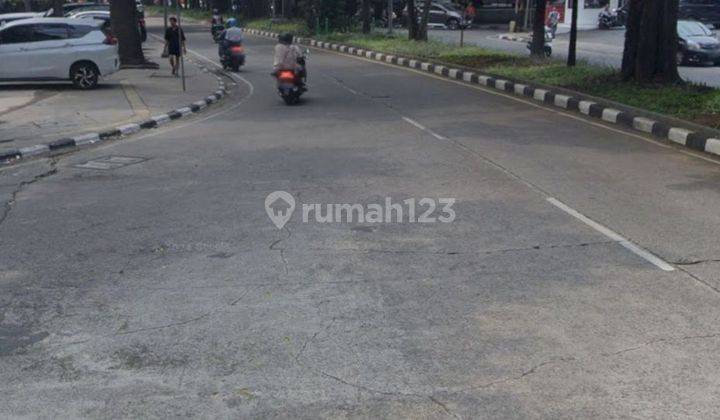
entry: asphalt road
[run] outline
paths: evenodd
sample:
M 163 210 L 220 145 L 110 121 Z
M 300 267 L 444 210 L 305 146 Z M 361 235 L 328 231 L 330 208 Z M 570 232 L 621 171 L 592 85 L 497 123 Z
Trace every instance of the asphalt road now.
M 624 29 L 578 31 L 577 58 L 593 64 L 617 68 L 621 66 L 624 41 Z M 483 29 L 472 29 L 464 32 L 464 42 L 496 50 L 505 51 L 521 54 L 528 54 L 526 43 L 499 39 L 499 35 L 502 31 Z M 689 81 L 710 86 L 720 87 L 720 67 L 709 65 L 700 66 L 683 66 L 678 69 L 682 78 Z M 553 43 L 553 57 L 562 60 L 567 59 L 568 43 L 568 33 L 559 33 Z M 460 31 L 433 30 L 429 33 L 431 37 L 445 42 L 459 44 L 460 40 Z
M 393 67 L 314 50 L 309 58 L 310 90 L 300 107 L 284 106 L 269 75 L 272 41 L 247 38 L 248 62 L 222 107 L 146 134 L 51 160 L 35 161 L 0 170 L 0 398 L 0 417 L 142 418 L 712 418 L 718 416 L 720 376 L 720 216 L 719 163 L 632 134 L 517 99 Z M 379 203 L 416 198 L 456 198 L 453 223 L 303 223 L 298 213 L 279 231 L 266 216 L 265 196 L 277 190 L 289 191 L 299 203 Z M 106 156 L 143 158 L 147 160 L 111 170 L 86 169 L 75 166 Z M 188 33 L 191 49 L 210 58 L 216 53 L 208 33 Z

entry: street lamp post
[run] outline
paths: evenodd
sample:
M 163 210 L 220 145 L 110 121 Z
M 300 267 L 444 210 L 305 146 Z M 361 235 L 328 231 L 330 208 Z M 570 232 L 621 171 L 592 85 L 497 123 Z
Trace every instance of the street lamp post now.
M 164 26 L 164 30 L 167 31 L 168 21 L 168 1 L 170 0 L 163 0 L 163 10 Z
M 571 27 L 570 34 L 568 55 L 567 60 L 567 66 L 571 67 L 576 65 L 576 55 L 577 33 L 577 26 L 579 2 L 578 0 L 570 0 L 573 7 L 571 14 Z

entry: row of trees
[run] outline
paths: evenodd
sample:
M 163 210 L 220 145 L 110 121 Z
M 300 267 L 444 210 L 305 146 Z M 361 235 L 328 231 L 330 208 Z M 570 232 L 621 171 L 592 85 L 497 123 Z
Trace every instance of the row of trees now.
M 626 0 L 630 3 L 621 73 L 624 79 L 647 83 L 679 83 L 676 57 L 678 42 L 676 29 L 678 10 L 678 0 Z M 312 31 L 320 16 L 337 22 L 348 21 L 356 15 L 359 7 L 362 32 L 367 33 L 371 30 L 371 0 L 301 0 L 297 3 L 292 0 L 268 0 L 278 3 L 285 16 L 305 17 Z M 138 33 L 135 27 L 135 0 L 111 0 L 111 12 L 113 29 L 120 42 L 120 53 L 124 65 L 141 65 L 145 62 Z M 408 35 L 411 40 L 427 41 L 427 24 L 432 0 L 406 0 Z M 544 56 L 546 0 L 539 0 L 536 5 L 533 23 L 533 39 L 530 53 L 539 58 Z M 267 0 L 250 0 L 243 2 L 243 15 L 269 16 L 271 8 Z M 201 7 L 228 10 L 232 0 L 192 0 L 200 3 Z M 572 38 L 569 65 L 574 65 L 574 35 Z M 56 4 L 61 4 L 63 0 L 51 0 Z
M 656 83 L 667 84 L 678 83 L 680 79 L 677 68 L 677 57 L 678 39 L 677 34 L 678 0 L 627 0 L 629 4 L 629 9 L 621 73 L 624 80 L 632 80 L 643 83 Z M 537 57 L 543 57 L 544 48 L 546 1 L 539 1 L 535 11 L 533 26 L 533 40 L 531 48 L 532 54 Z M 575 59 L 575 34 L 571 33 L 570 50 L 568 56 L 568 65 L 574 65 Z M 573 10 L 573 24 L 572 32 L 576 31 L 577 10 Z

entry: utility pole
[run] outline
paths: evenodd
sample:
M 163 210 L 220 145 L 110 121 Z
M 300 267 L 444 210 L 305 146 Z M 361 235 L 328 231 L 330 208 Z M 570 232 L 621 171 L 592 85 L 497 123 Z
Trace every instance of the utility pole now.
M 577 32 L 578 8 L 578 0 L 569 0 L 572 1 L 571 24 L 569 46 L 567 61 L 567 66 L 570 67 L 575 66 L 576 62 L 576 54 Z
M 164 30 L 167 31 L 168 23 L 168 1 L 170 0 L 163 0 L 163 6 L 164 26 Z
M 462 48 L 464 43 L 464 29 L 465 27 L 461 22 L 460 27 L 460 48 Z M 468 2 L 463 2 L 465 3 L 460 3 L 462 4 L 464 8 L 463 13 L 463 21 L 467 22 L 467 14 Z M 472 1 L 474 0 L 470 0 L 468 1 Z

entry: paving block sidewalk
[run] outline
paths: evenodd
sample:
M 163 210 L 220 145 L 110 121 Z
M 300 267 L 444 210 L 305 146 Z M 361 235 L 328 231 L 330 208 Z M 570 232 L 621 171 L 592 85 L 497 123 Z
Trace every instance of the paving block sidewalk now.
M 185 69 L 187 90 L 183 93 L 181 79 L 171 75 L 169 63 L 160 57 L 162 45 L 151 38 L 144 45 L 146 57 L 160 65 L 160 70 L 121 70 L 101 82 L 97 89 L 89 91 L 76 90 L 70 84 L 52 83 L 42 84 L 0 85 L 0 152 L 46 143 L 64 137 L 97 131 L 127 123 L 137 122 L 198 100 L 217 90 L 218 80 L 215 74 L 204 71 L 192 62 L 192 56 L 186 63 Z

